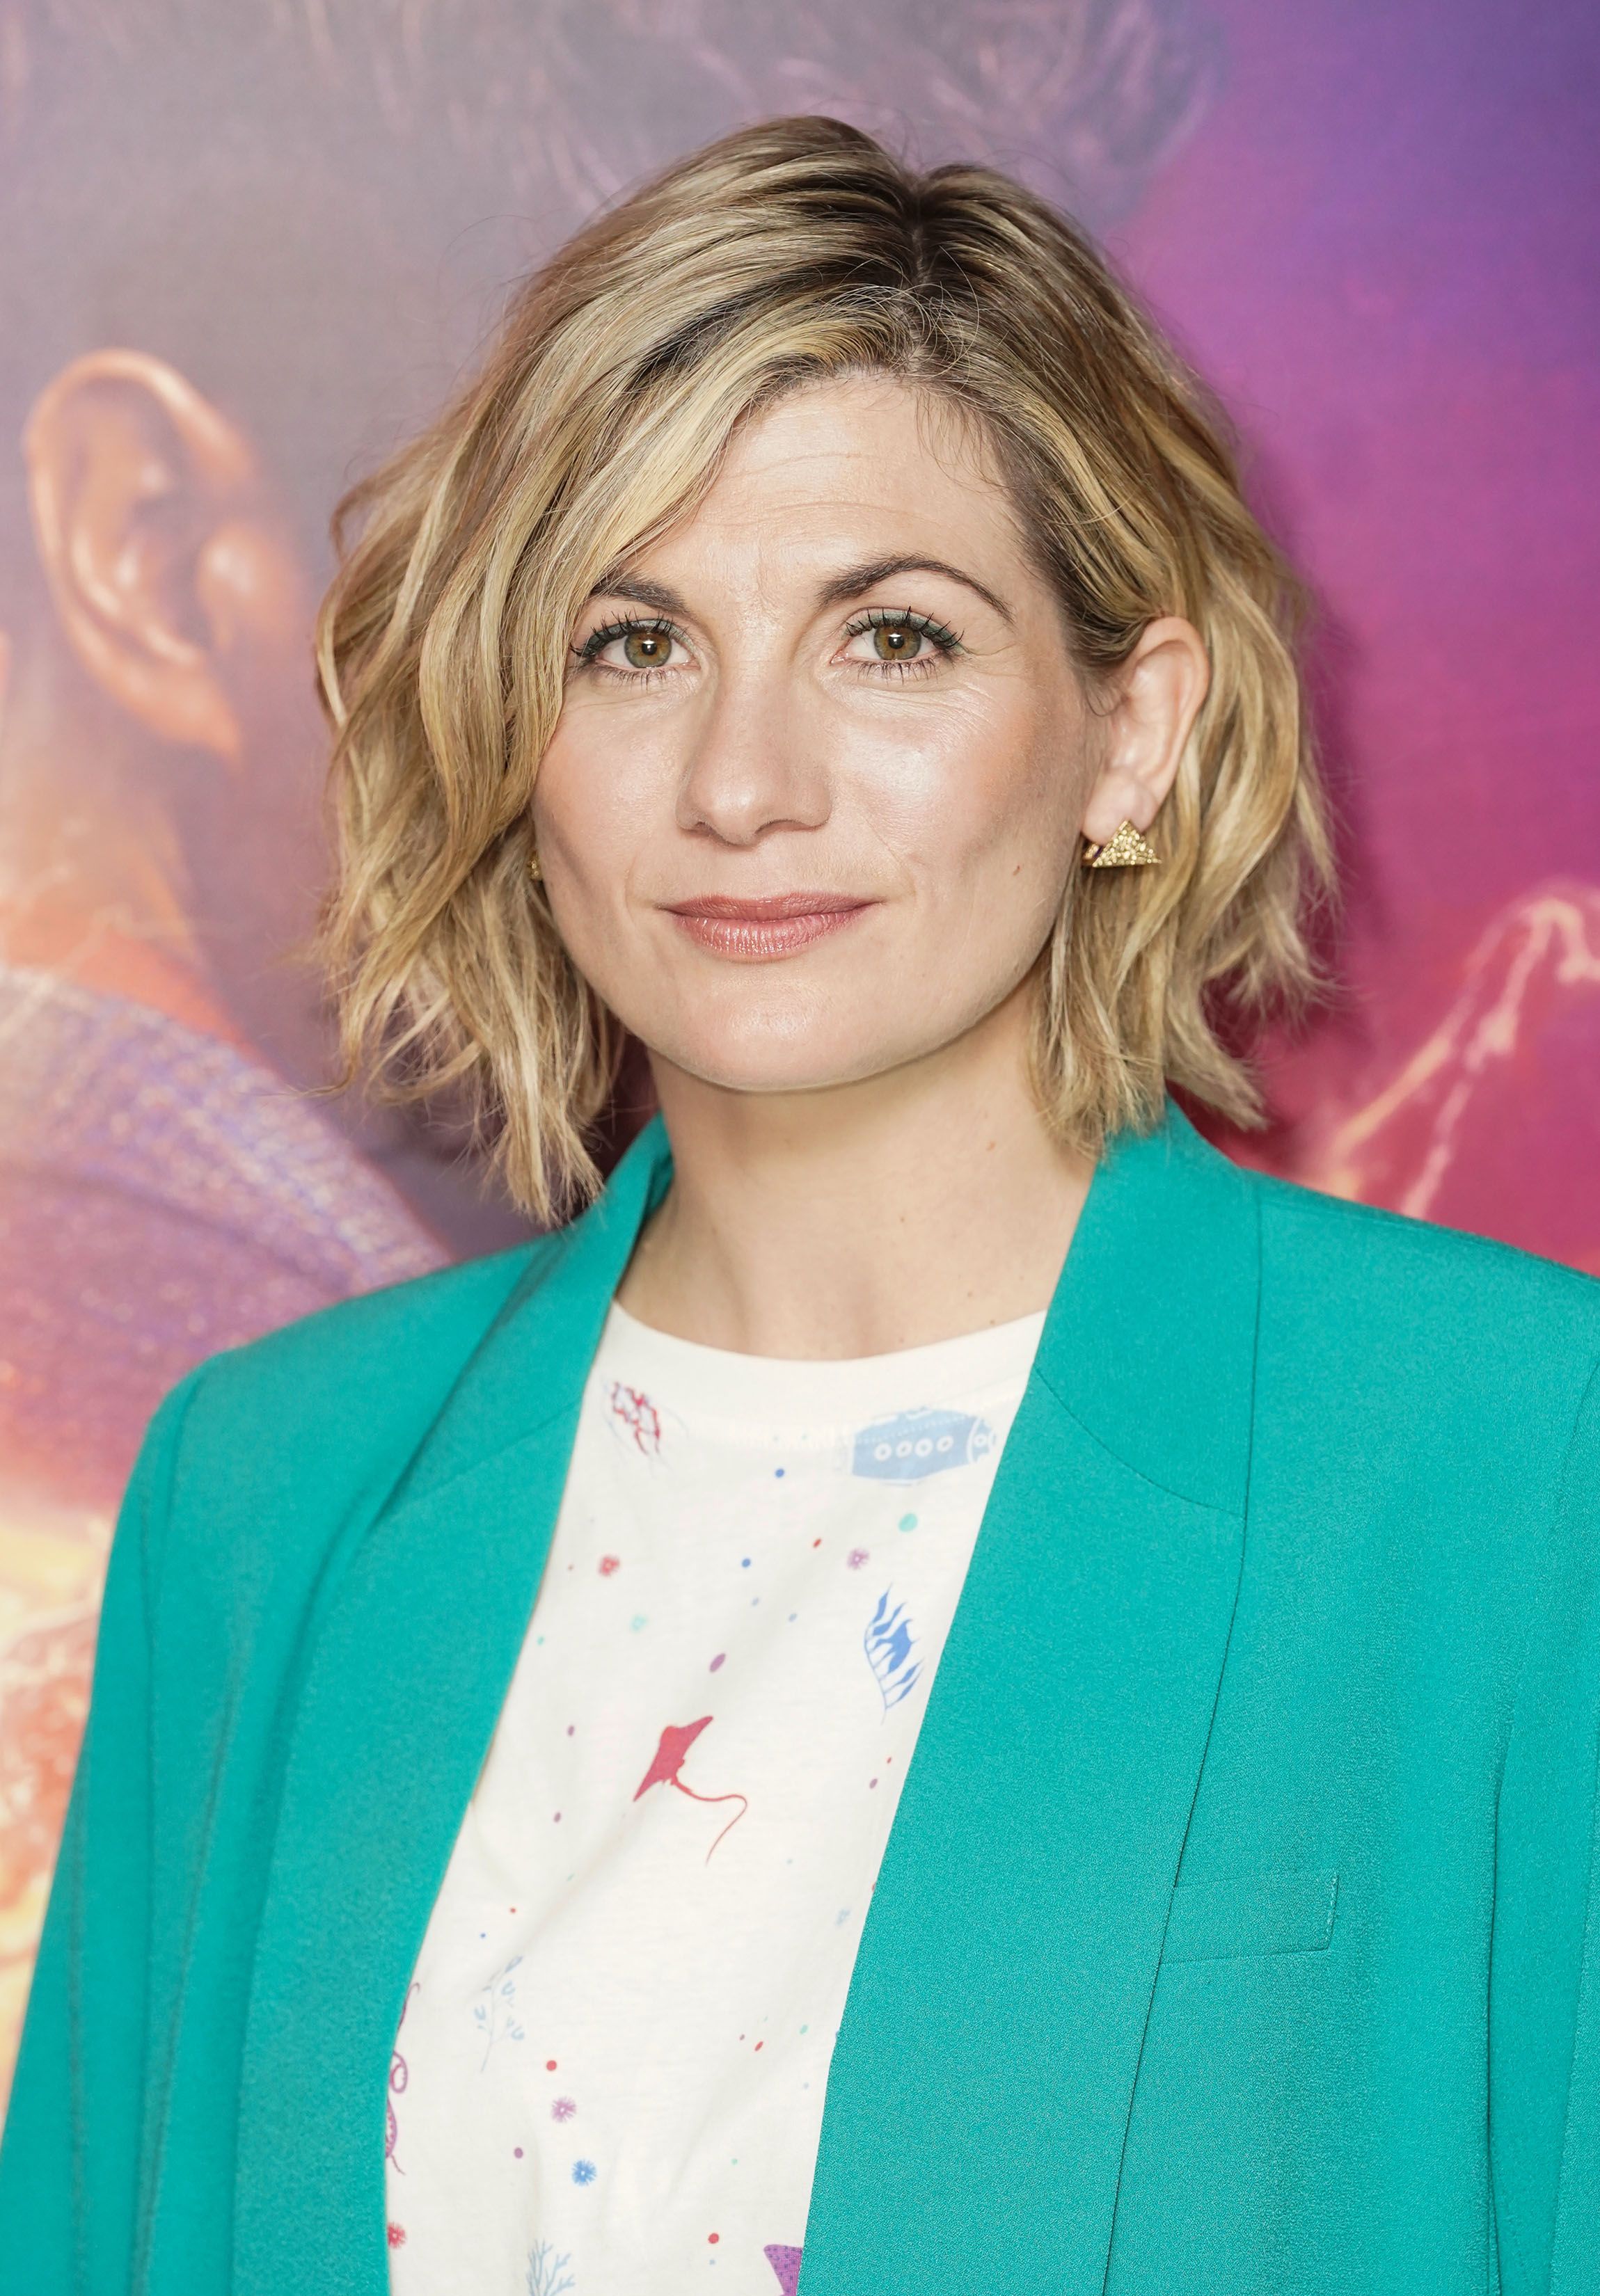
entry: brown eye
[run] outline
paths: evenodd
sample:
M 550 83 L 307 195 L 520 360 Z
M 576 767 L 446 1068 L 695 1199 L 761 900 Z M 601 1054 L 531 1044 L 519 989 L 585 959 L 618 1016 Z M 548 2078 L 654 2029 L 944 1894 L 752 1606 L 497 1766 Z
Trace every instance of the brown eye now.
M 887 661 L 914 659 L 923 643 L 923 632 L 904 624 L 885 623 L 875 626 L 872 633 L 874 650 L 879 659 Z
M 630 667 L 640 670 L 663 666 L 669 656 L 673 641 L 669 634 L 651 629 L 633 629 L 623 636 L 622 645 L 625 659 Z

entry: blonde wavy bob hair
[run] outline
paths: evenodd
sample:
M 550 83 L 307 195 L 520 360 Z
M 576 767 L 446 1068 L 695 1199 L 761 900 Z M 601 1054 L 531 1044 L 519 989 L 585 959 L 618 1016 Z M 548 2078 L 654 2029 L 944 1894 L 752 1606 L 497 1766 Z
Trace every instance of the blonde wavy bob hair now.
M 320 616 L 319 670 L 336 737 L 332 783 L 340 865 L 324 924 L 349 1078 L 365 1071 L 391 1097 L 465 1095 L 518 1201 L 549 1221 L 595 1188 L 591 1131 L 613 1090 L 623 1032 L 571 964 L 530 868 L 532 790 L 562 702 L 574 620 L 596 581 L 702 497 L 737 427 L 804 382 L 871 371 L 944 396 L 979 427 L 1062 606 L 1067 638 L 1087 685 L 1110 681 L 1153 619 L 1186 616 L 1208 645 L 1212 682 L 1173 790 L 1151 834 L 1162 866 L 1076 874 L 1040 958 L 1033 1065 L 1038 1103 L 1063 1139 L 1094 1155 L 1115 1130 L 1154 1122 L 1169 1081 L 1235 1123 L 1258 1118 L 1258 1094 L 1238 1054 L 1239 1021 L 1303 996 L 1313 978 L 1302 923 L 1308 895 L 1328 882 L 1328 849 L 1292 650 L 1295 587 L 1243 501 L 1230 450 L 1198 387 L 1082 236 L 1047 205 L 996 171 L 958 165 L 917 175 L 863 133 L 827 119 L 788 119 L 737 133 L 675 167 L 583 230 L 521 291 L 482 368 L 431 430 L 349 495 L 338 517 L 341 565 Z

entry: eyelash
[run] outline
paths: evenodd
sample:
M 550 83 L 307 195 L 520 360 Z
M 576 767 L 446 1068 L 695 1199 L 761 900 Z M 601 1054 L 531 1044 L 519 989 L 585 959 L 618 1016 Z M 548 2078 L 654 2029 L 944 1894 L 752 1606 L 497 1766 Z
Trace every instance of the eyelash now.
M 888 676 L 901 678 L 928 676 L 962 650 L 959 634 L 926 615 L 910 610 L 874 608 L 854 619 L 846 627 L 846 640 L 882 627 L 907 628 L 926 638 L 934 650 L 931 655 L 910 660 L 882 660 L 851 663 L 851 668 L 865 671 L 870 676 Z
M 611 644 L 635 634 L 656 635 L 686 645 L 687 642 L 682 631 L 666 618 L 632 616 L 618 619 L 594 630 L 573 650 L 579 666 L 590 668 L 601 675 L 634 685 L 652 685 L 669 673 L 665 668 L 626 668 L 599 661 L 598 657 Z
M 849 666 L 871 676 L 923 676 L 963 650 L 959 634 L 929 616 L 907 609 L 874 608 L 850 620 L 844 632 L 845 641 L 882 627 L 907 628 L 924 637 L 934 650 L 931 655 L 909 660 L 853 662 Z M 677 625 L 663 617 L 624 617 L 595 628 L 573 651 L 579 665 L 634 685 L 652 685 L 670 673 L 666 668 L 625 668 L 601 662 L 598 658 L 610 644 L 636 633 L 659 636 L 686 646 L 688 641 Z

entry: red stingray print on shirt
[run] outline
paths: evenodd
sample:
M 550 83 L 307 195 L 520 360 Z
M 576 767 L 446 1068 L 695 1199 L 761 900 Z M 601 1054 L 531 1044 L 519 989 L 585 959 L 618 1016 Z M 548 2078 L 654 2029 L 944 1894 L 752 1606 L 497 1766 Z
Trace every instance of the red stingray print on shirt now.
M 696 1801 L 711 1804 L 737 1800 L 743 1807 L 714 1839 L 706 1856 L 707 1864 L 718 1846 L 748 1810 L 748 1799 L 740 1792 L 707 1796 L 685 1784 L 679 1774 L 692 1745 L 714 1718 L 709 1715 L 685 1726 L 668 1726 L 661 1733 L 655 1757 L 632 1799 L 636 1802 L 652 1784 L 665 1784 Z

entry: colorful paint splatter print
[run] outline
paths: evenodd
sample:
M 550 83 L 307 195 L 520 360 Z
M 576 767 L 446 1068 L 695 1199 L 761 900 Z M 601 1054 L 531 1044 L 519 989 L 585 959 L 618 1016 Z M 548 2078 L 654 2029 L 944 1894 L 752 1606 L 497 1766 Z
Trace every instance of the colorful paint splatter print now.
M 898 1356 L 851 1363 L 792 1363 L 726 1355 L 665 1337 L 612 1309 L 591 1375 L 543 1585 L 501 1718 L 427 1930 L 390 2066 L 386 2162 L 393 2296 L 471 2286 L 516 2296 L 599 2296 L 619 2288 L 795 2296 L 831 2052 L 894 1808 L 1042 1318 Z

